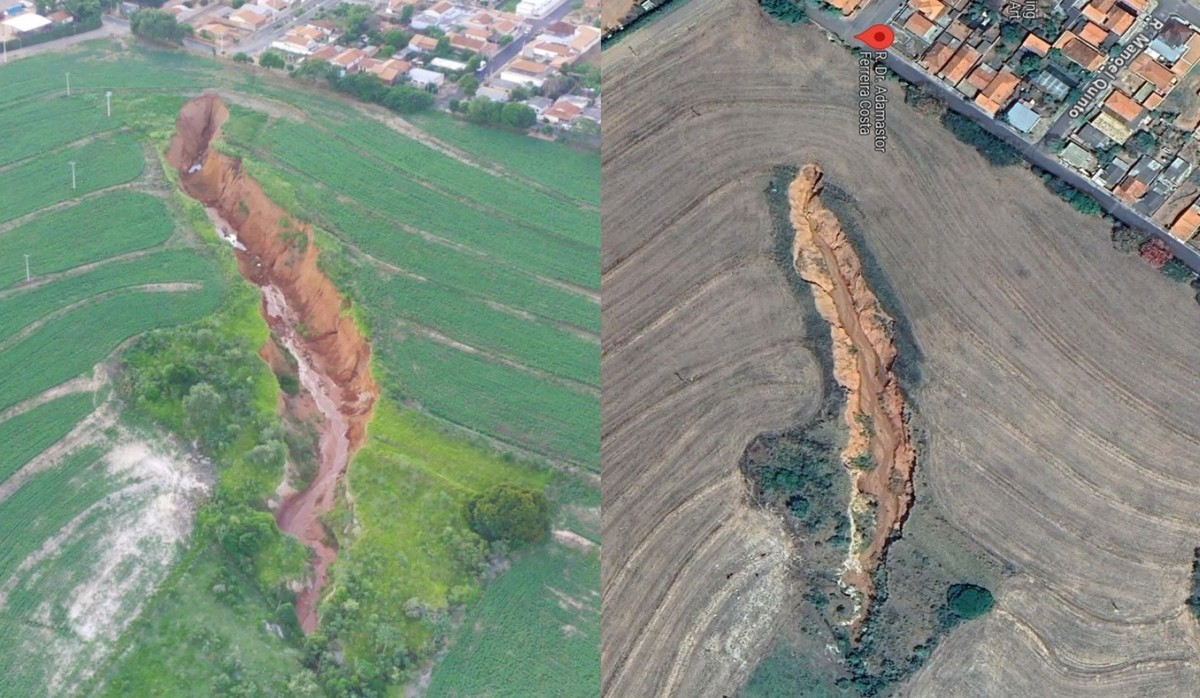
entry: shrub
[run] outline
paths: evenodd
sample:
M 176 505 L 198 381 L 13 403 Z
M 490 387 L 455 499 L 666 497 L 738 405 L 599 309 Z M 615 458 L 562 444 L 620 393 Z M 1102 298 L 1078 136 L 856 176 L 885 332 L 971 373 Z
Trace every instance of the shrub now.
M 792 0 L 760 0 L 760 4 L 765 12 L 776 19 L 786 23 L 795 24 L 803 22 L 807 17 L 805 9 L 803 5 Z
M 952 584 L 947 591 L 947 607 L 950 614 L 958 620 L 970 620 L 986 614 L 994 605 L 994 600 L 990 591 L 983 587 L 968 583 Z
M 957 138 L 963 142 L 973 146 L 994 166 L 1003 166 L 1014 165 L 1022 161 L 1020 153 L 1013 147 L 1004 141 L 988 132 L 982 127 L 967 117 L 952 111 L 946 111 L 941 120 L 943 124 Z
M 1150 240 L 1151 235 L 1122 224 L 1118 224 L 1113 227 L 1111 235 L 1113 247 L 1119 251 L 1127 253 L 1133 253 L 1138 251 L 1144 244 Z
M 466 504 L 466 518 L 472 530 L 488 541 L 500 540 L 512 544 L 538 541 L 545 538 L 549 530 L 551 511 L 549 502 L 544 493 L 510 484 L 502 484 L 491 488 L 469 499 Z

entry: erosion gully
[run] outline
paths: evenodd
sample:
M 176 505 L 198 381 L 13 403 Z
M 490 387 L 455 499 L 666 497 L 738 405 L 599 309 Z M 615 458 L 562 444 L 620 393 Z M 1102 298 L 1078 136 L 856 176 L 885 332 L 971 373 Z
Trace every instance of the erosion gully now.
M 328 568 L 337 556 L 336 545 L 320 518 L 332 508 L 338 482 L 344 475 L 351 456 L 361 443 L 378 390 L 370 374 L 370 347 L 352 320 L 342 312 L 346 304 L 331 281 L 319 270 L 312 230 L 268 198 L 260 186 L 242 170 L 241 161 L 209 147 L 229 114 L 219 95 L 209 92 L 187 103 L 181 110 L 166 158 L 179 173 L 182 191 L 202 203 L 223 237 L 233 245 L 241 274 L 262 289 L 262 313 L 285 349 L 297 361 L 299 382 L 321 416 L 319 467 L 307 489 L 287 493 L 274 513 L 279 527 L 313 549 L 311 575 L 297 595 L 296 612 L 303 631 L 310 632 L 318 625 L 317 604 L 328 581 Z

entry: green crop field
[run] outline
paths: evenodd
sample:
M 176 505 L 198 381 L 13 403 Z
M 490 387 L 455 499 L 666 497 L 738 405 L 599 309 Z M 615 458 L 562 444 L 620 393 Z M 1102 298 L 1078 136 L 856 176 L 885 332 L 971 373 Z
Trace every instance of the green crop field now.
M 52 400 L 4 421 L 0 422 L 0 443 L 6 446 L 0 453 L 0 484 L 38 454 L 61 439 L 84 417 L 95 409 L 93 393 L 76 393 Z
M 545 460 L 599 471 L 599 156 L 430 114 L 416 118 L 427 135 L 405 136 L 340 96 L 281 77 L 183 53 L 119 46 L 101 39 L 65 53 L 48 52 L 0 67 L 0 122 L 12 127 L 0 144 L 0 412 L 84 373 L 125 346 L 99 391 L 62 396 L 0 423 L 0 443 L 21 436 L 21 447 L 0 454 L 0 483 L 18 472 L 21 486 L 0 501 L 0 643 L 0 696 L 81 692 L 86 695 L 349 695 L 344 688 L 387 667 L 392 696 L 452 637 L 452 648 L 434 675 L 433 695 L 594 695 L 599 689 L 599 559 L 548 541 L 516 555 L 512 569 L 484 587 L 487 544 L 469 529 L 462 509 L 467 498 L 500 482 L 549 491 L 558 525 L 593 536 L 599 499 L 591 481 L 551 470 Z M 281 438 L 277 379 L 257 354 L 268 334 L 255 288 L 239 279 L 229 248 L 217 240 L 200 206 L 159 175 L 152 148 L 162 154 L 183 101 L 213 86 L 221 89 L 232 114 L 217 145 L 245 158 L 246 169 L 280 205 L 320 228 L 321 265 L 348 298 L 372 345 L 372 373 L 382 388 L 364 444 L 352 459 L 336 508 L 323 518 L 340 543 L 316 634 L 306 640 L 296 625 L 288 583 L 304 573 L 304 550 L 277 530 L 263 504 L 283 475 L 259 447 Z M 131 432 L 149 440 L 166 430 L 199 447 L 215 466 L 214 494 L 200 508 L 188 549 L 155 552 L 158 569 L 108 601 L 120 635 L 81 639 L 77 614 L 114 530 L 148 507 L 155 490 L 110 461 Z M 217 442 L 200 442 L 181 399 L 199 372 L 240 415 Z M 125 410 L 115 426 L 97 428 L 50 467 L 27 478 L 19 470 L 101 404 Z M 120 574 L 140 572 L 136 558 L 123 558 Z M 113 90 L 113 116 L 105 115 L 103 91 Z M 449 620 L 461 612 L 470 620 L 456 631 Z M 77 189 L 71 189 L 69 161 L 76 161 Z M 35 281 L 25 286 L 25 254 Z M 579 602 L 564 612 L 561 597 Z
M 467 698 L 486 695 L 495 698 L 527 698 L 531 686 L 538 686 L 537 696 L 548 698 L 583 698 L 597 695 L 600 679 L 600 563 L 598 554 L 585 554 L 548 543 L 521 555 L 507 572 L 503 573 L 463 621 L 463 630 L 431 681 L 427 698 Z
M 457 148 L 489 164 L 496 165 L 527 179 L 538 183 L 566 197 L 595 206 L 600 205 L 600 163 L 598 154 L 570 150 L 559 145 L 500 130 L 479 128 L 454 119 L 444 113 L 431 113 L 414 116 L 411 120 L 429 133 L 452 144 Z
M 97 95 L 67 98 L 65 96 L 34 100 L 0 109 L 0 122 L 6 129 L 4 141 L 5 149 L 0 154 L 0 167 L 33 156 L 51 151 L 63 145 L 94 134 L 119 128 L 125 123 L 120 117 L 107 117 L 103 98 Z
M 138 136 L 132 133 L 121 133 L 31 158 L 14 167 L 0 172 L 0 190 L 6 193 L 0 201 L 0 222 L 11 220 L 42 209 L 50 205 L 112 186 L 132 181 L 142 174 L 145 164 L 144 156 Z M 70 161 L 76 161 L 76 190 L 71 189 Z
M 172 220 L 162 200 L 149 194 L 127 191 L 115 191 L 69 207 L 44 214 L 21 226 L 0 234 L 0 259 L 7 262 L 0 270 L 0 289 L 25 279 L 23 255 L 31 255 L 31 271 L 39 276 L 66 270 L 81 264 L 92 262 L 158 245 L 166 241 L 173 231 Z
M 212 261 L 190 249 L 160 251 L 126 260 L 101 265 L 89 271 L 68 276 L 54 282 L 0 298 L 0 340 L 54 312 L 101 294 L 147 284 L 212 282 Z

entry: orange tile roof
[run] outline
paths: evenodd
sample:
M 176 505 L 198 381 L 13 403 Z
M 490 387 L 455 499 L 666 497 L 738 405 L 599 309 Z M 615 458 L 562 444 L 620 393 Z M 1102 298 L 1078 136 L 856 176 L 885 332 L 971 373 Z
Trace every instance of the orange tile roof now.
M 1135 22 L 1135 15 L 1122 8 L 1118 7 L 1110 11 L 1107 18 L 1107 22 L 1103 24 L 1117 35 L 1124 35 Z
M 1080 38 L 1098 49 L 1108 36 L 1108 31 L 1102 27 L 1092 22 L 1087 22 L 1084 27 L 1079 33 Z
M 903 27 L 916 36 L 924 38 L 926 33 L 935 26 L 933 22 L 918 12 L 914 12 Z
M 1114 192 L 1118 197 L 1129 203 L 1132 203 L 1140 198 L 1148 191 L 1148 184 L 1127 176 L 1117 187 Z
M 909 0 L 909 4 L 923 14 L 935 22 L 943 15 L 947 12 L 949 8 L 939 0 Z
M 1154 84 L 1158 91 L 1167 94 L 1173 87 L 1172 82 L 1174 75 L 1166 68 L 1155 61 L 1147 53 L 1143 52 L 1132 60 L 1130 68 L 1135 74 Z
M 1096 0 L 1092 4 L 1103 13 L 1107 13 L 1116 5 L 1116 0 Z
M 1187 74 L 1200 58 L 1200 40 L 1197 40 L 1198 35 L 1194 33 L 1188 42 L 1188 50 L 1172 67 L 1172 72 L 1182 77 Z
M 1146 109 L 1153 110 L 1160 106 L 1165 98 L 1160 94 L 1156 93 L 1152 93 L 1146 97 L 1143 104 Z
M 956 50 L 947 44 L 938 42 L 934 44 L 925 54 L 920 63 L 932 74 L 938 74 L 954 54 Z
M 856 11 L 860 4 L 860 0 L 828 0 L 829 4 L 839 9 L 843 15 L 849 15 Z
M 981 93 L 976 96 L 974 101 L 991 116 L 995 116 L 1001 107 L 1002 106 L 982 93 Z
M 1193 205 L 1186 208 L 1173 223 L 1169 229 L 1170 233 L 1175 237 L 1181 240 L 1185 241 L 1189 240 L 1197 234 L 1200 230 L 1200 211 Z
M 1032 33 L 1029 33 L 1020 47 L 1042 56 L 1046 56 L 1051 48 L 1051 46 L 1048 42 Z
M 1104 22 L 1108 14 L 1103 10 L 1099 8 L 1094 4 L 1088 4 L 1082 8 L 1081 13 L 1084 17 L 1091 21 L 1099 24 Z
M 1139 13 L 1146 9 L 1148 0 L 1124 0 L 1125 4 L 1127 5 L 1136 12 Z
M 951 84 L 956 84 L 965 77 L 968 71 L 973 67 L 980 57 L 980 53 L 968 45 L 964 44 L 959 49 L 954 55 L 945 67 L 946 74 L 944 79 Z
M 1093 48 L 1070 32 L 1065 32 L 1055 45 L 1061 49 L 1063 55 L 1088 70 L 1096 70 L 1104 61 L 1104 55 Z
M 1022 80 L 1006 66 L 1003 66 L 999 73 L 984 90 L 991 98 L 1001 103 L 1005 102 L 1013 95 Z
M 997 71 L 986 64 L 981 64 L 973 70 L 967 79 L 968 83 L 974 86 L 979 90 L 986 88 L 996 76 Z
M 1109 96 L 1104 103 L 1104 107 L 1128 123 L 1132 124 L 1142 114 L 1143 106 L 1128 96 L 1118 90 L 1114 90 Z

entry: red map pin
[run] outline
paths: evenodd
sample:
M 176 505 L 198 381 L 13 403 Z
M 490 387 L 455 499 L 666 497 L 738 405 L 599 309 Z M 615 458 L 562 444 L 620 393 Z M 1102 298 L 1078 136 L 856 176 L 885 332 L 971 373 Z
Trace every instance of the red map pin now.
M 892 45 L 895 39 L 895 34 L 890 26 L 883 24 L 875 24 L 854 37 L 875 50 L 882 50 L 886 49 Z

